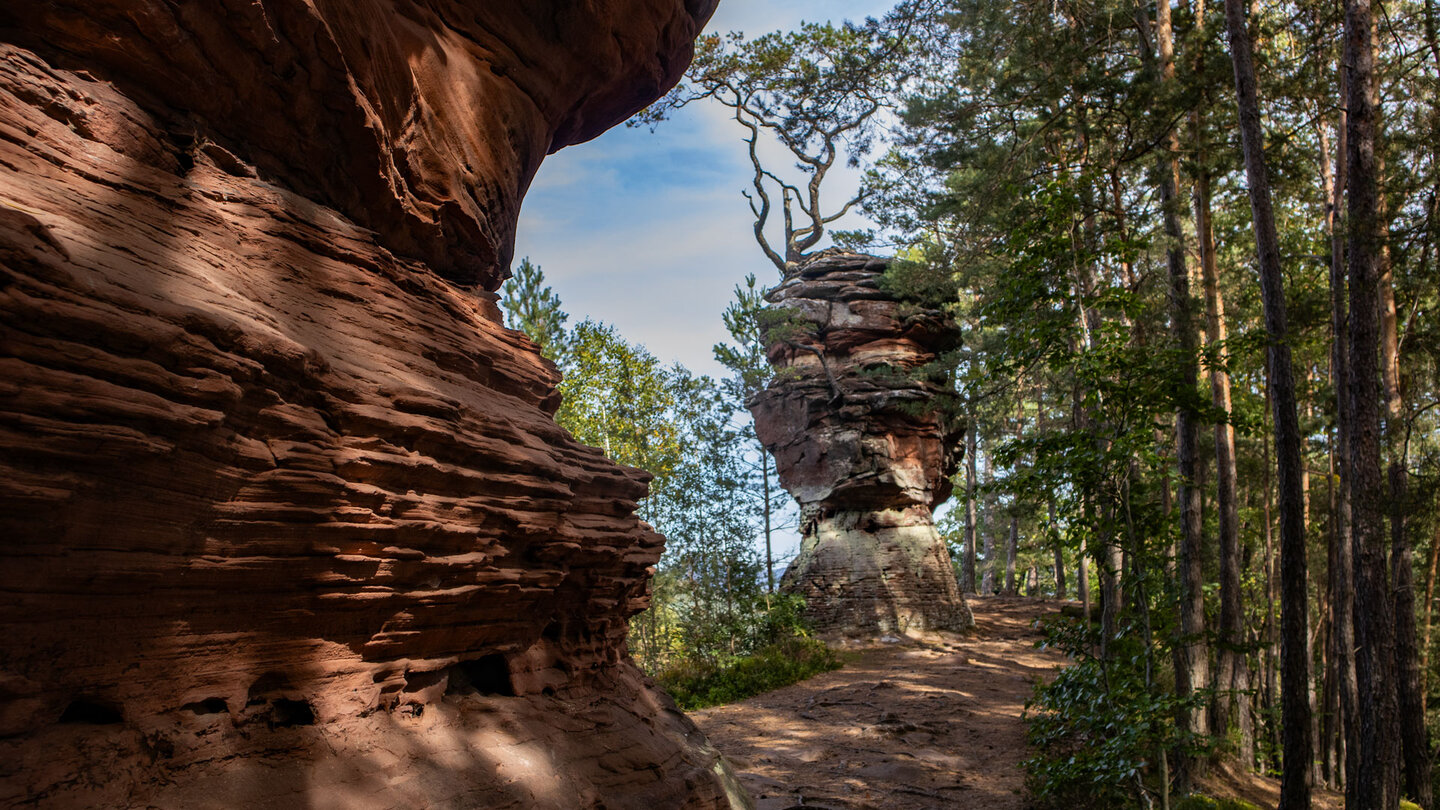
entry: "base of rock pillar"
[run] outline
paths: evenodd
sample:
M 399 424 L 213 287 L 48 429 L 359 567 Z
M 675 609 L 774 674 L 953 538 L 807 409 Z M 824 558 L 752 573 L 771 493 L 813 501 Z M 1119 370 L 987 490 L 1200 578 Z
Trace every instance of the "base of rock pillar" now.
M 807 617 L 818 635 L 847 637 L 913 634 L 938 631 L 963 631 L 973 624 L 972 615 L 959 589 L 946 545 L 936 530 L 929 510 L 919 506 L 904 510 L 846 511 L 805 520 L 801 550 L 783 578 L 782 589 L 807 598 Z

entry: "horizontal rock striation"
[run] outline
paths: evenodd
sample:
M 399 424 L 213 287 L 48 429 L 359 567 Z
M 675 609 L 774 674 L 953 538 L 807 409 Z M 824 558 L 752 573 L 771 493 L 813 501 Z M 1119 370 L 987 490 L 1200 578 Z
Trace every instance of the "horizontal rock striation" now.
M 529 3 L 96 0 L 6 4 L 0 11 L 0 596 L 0 807 L 247 807 L 726 808 L 745 804 L 721 758 L 670 701 L 651 689 L 625 653 L 627 618 L 647 605 L 648 574 L 663 541 L 633 514 L 647 476 L 613 464 L 554 425 L 556 371 L 523 335 L 503 329 L 493 294 L 452 282 L 500 283 L 520 197 L 543 153 L 597 133 L 663 90 L 680 72 L 709 7 L 677 0 Z
M 972 623 L 943 541 L 934 527 L 932 510 L 949 496 L 964 426 L 954 415 L 955 396 L 937 362 L 939 354 L 960 346 L 959 328 L 944 313 L 900 301 L 879 286 L 886 260 L 842 251 L 826 251 L 802 265 L 766 297 L 771 303 L 765 332 L 775 379 L 750 405 L 761 440 L 775 458 L 780 481 L 800 504 L 802 546 L 783 578 L 785 589 L 807 596 L 809 616 L 820 632 L 833 635 L 870 635 L 964 629 Z
M 162 0 L 48 0 L 0 3 L 0 40 L 34 50 L 54 65 L 111 83 L 153 115 L 147 126 L 183 163 L 204 152 L 232 169 L 243 166 L 375 232 L 386 248 L 458 281 L 496 288 L 509 264 L 521 198 L 545 154 L 596 136 L 664 93 L 688 66 L 694 37 L 717 0 L 534 0 L 506 3 L 454 0 L 227 0 L 179 4 Z M 142 161 L 161 157 L 135 143 L 113 145 Z

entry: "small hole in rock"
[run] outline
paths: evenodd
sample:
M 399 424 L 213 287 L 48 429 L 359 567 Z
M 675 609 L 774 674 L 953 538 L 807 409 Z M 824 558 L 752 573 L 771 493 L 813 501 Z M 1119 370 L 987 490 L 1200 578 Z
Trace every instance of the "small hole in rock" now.
M 228 713 L 229 709 L 226 701 L 217 697 L 211 697 L 201 701 L 188 703 L 182 706 L 182 710 L 187 710 L 197 715 Z
M 502 654 L 490 654 L 475 660 L 458 662 L 454 667 L 450 681 L 450 692 L 474 691 L 483 695 L 514 696 L 515 694 L 507 662 Z
M 271 728 L 278 727 L 306 726 L 315 724 L 315 717 L 312 707 L 307 701 L 278 698 L 271 703 L 270 722 Z
M 91 698 L 78 698 L 70 703 L 65 709 L 58 722 L 66 723 L 104 725 L 122 723 L 122 714 L 119 706 L 114 704 Z

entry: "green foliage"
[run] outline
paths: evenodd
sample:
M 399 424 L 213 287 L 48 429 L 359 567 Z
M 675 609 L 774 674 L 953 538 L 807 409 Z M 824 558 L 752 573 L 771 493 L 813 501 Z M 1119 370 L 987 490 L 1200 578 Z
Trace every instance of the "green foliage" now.
M 655 680 L 675 699 L 680 708 L 688 711 L 731 702 L 786 686 L 841 667 L 842 663 L 832 650 L 818 640 L 800 636 L 793 636 L 760 648 L 751 654 L 720 665 L 688 659 L 660 673 Z
M 608 457 L 620 463 L 647 470 L 656 476 L 642 514 L 652 524 L 660 523 L 673 475 L 683 456 L 682 435 L 671 412 L 678 402 L 672 376 L 645 347 L 625 342 L 613 327 L 587 319 L 576 326 L 568 338 L 566 351 L 559 361 L 564 375 L 559 387 L 563 400 L 555 419 L 581 442 L 603 449 Z
M 729 405 L 740 418 L 738 443 L 732 448 L 740 461 L 741 491 L 754 503 L 759 521 L 756 531 L 763 536 L 765 547 L 764 568 L 767 593 L 775 590 L 773 535 L 776 530 L 794 526 L 794 512 L 786 508 L 790 500 L 779 488 L 773 460 L 760 441 L 747 407 L 754 397 L 764 389 L 772 374 L 767 354 L 767 343 L 762 322 L 773 310 L 766 307 L 763 290 L 753 274 L 748 274 L 744 286 L 735 286 L 735 298 L 723 312 L 722 320 L 734 343 L 716 343 L 712 349 L 715 359 L 732 374 L 720 383 Z
M 761 327 L 761 314 L 767 312 L 763 289 L 759 288 L 755 274 L 747 274 L 744 287 L 737 285 L 734 290 L 735 298 L 722 313 L 722 320 L 734 343 L 716 343 L 712 349 L 715 360 L 732 372 L 733 376 L 724 382 L 729 394 L 737 404 L 742 405 L 764 388 L 771 374 Z
M 511 278 L 504 286 L 500 301 L 508 327 L 524 332 L 539 346 L 543 355 L 554 362 L 566 352 L 567 335 L 564 326 L 569 316 L 562 310 L 558 295 L 545 283 L 544 275 L 540 267 L 523 258 Z
M 1029 790 L 1038 803 L 1047 807 L 1121 808 L 1142 806 L 1144 795 L 1162 789 L 1158 784 L 1160 759 L 1177 750 L 1204 751 L 1204 741 L 1191 738 L 1173 722 L 1182 703 L 1168 687 L 1153 676 L 1154 651 L 1149 649 L 1148 632 L 1140 627 L 1128 628 L 1113 642 L 1109 658 L 1095 657 L 1095 630 L 1078 622 L 1059 622 L 1048 627 L 1046 644 L 1059 648 L 1075 659 L 1048 685 L 1040 687 L 1026 708 L 1027 740 L 1036 754 L 1024 762 Z M 1201 705 L 1199 698 L 1191 698 L 1191 708 Z
M 626 341 L 612 326 L 588 319 L 544 341 L 563 373 L 557 421 L 581 442 L 601 449 L 614 461 L 650 472 L 649 494 L 639 503 L 639 515 L 666 537 L 667 543 L 653 582 L 652 607 L 631 620 L 631 652 L 651 673 L 680 663 L 713 668 L 787 637 L 780 629 L 794 625 L 799 610 L 792 600 L 767 596 L 768 564 L 754 549 L 761 528 L 778 526 L 768 463 L 748 420 L 736 421 L 745 400 L 764 385 L 768 369 L 756 319 L 764 300 L 752 275 L 724 317 L 736 343 L 716 346 L 717 359 L 736 373 L 722 384 L 678 366 L 665 367 L 643 346 Z M 540 269 L 524 261 L 503 300 L 512 322 L 538 334 L 567 320 L 557 296 L 544 284 Z

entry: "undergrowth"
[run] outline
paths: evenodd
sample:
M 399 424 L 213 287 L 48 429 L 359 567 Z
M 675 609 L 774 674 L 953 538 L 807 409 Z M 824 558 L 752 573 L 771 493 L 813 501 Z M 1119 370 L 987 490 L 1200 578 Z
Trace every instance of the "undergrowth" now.
M 1149 647 L 1139 640 L 1151 636 L 1129 627 L 1113 641 L 1108 659 L 1094 655 L 1099 641 L 1096 630 L 1080 622 L 1058 622 L 1048 626 L 1045 646 L 1057 647 L 1074 659 L 1050 684 L 1040 687 L 1026 709 L 1027 739 L 1035 755 L 1021 764 L 1027 772 L 1027 785 L 1038 808 L 1133 808 L 1157 806 L 1168 776 L 1167 754 L 1179 750 L 1202 753 L 1202 741 L 1189 736 L 1173 722 L 1183 703 L 1162 679 L 1169 673 L 1155 662 L 1168 660 L 1168 650 Z M 1183 704 L 1197 710 L 1202 696 L 1195 696 Z
M 840 668 L 842 663 L 833 651 L 821 641 L 803 636 L 792 636 L 759 648 L 751 654 L 723 664 L 690 660 L 682 662 L 659 673 L 655 678 L 683 710 L 694 710 L 731 702 L 796 683 L 818 674 Z

